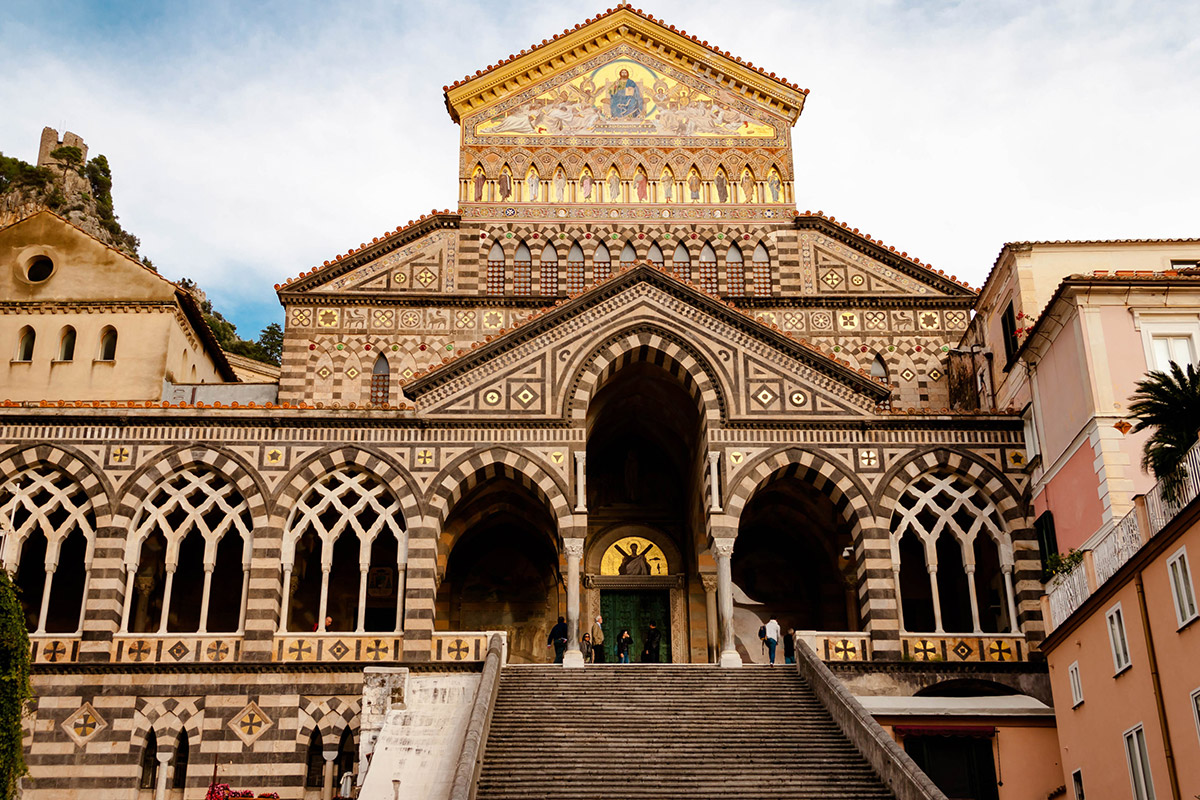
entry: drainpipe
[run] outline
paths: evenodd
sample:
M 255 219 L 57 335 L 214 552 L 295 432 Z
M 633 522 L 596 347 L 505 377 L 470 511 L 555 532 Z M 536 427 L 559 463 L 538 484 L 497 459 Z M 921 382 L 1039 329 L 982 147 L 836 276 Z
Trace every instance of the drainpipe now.
M 1140 570 L 1135 577 L 1135 581 L 1140 613 L 1148 655 L 1148 660 L 1158 717 L 1162 734 L 1164 751 L 1173 800 L 1182 800 L 1163 696 L 1157 660 L 1146 602 L 1142 572 Z

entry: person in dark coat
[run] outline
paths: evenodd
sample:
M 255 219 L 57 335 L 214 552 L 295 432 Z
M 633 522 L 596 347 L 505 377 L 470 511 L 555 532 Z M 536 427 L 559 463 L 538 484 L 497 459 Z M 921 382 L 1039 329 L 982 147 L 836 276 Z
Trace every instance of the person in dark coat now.
M 562 663 L 567 642 L 568 634 L 568 630 L 564 617 L 560 616 L 556 624 L 551 630 L 547 639 L 547 647 L 553 646 L 555 653 L 555 658 L 554 663 Z
M 594 647 L 591 638 L 590 633 L 584 633 L 580 644 L 580 648 L 584 663 L 592 663 L 593 661 Z
M 659 650 L 661 642 L 661 632 L 657 627 L 655 623 L 651 622 L 648 629 L 645 640 L 645 646 L 642 660 L 646 663 L 659 663 Z
M 794 629 L 789 627 L 783 643 L 784 647 L 784 664 L 795 664 L 795 652 Z
M 630 651 L 633 642 L 632 637 L 628 629 L 623 629 L 618 637 L 616 648 L 619 663 L 626 664 L 630 663 Z

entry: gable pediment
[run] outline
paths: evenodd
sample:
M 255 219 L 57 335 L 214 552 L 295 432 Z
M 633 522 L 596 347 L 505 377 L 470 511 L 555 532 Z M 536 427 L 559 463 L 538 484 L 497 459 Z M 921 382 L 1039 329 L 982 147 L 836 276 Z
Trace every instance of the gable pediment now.
M 622 41 L 604 52 L 564 67 L 549 78 L 510 94 L 463 120 L 465 145 L 569 144 L 580 135 L 597 142 L 609 136 L 615 141 L 636 136 L 640 142 L 661 139 L 663 143 L 705 145 L 734 140 L 753 146 L 786 147 L 787 118 L 695 73 Z
M 640 336 L 686 355 L 699 373 L 691 378 L 714 388 L 723 420 L 796 421 L 822 416 L 869 417 L 890 392 L 887 387 L 650 267 L 637 267 L 406 385 L 405 394 L 416 402 L 421 417 L 451 419 L 509 418 L 541 421 L 568 418 L 585 377 L 596 369 L 602 353 Z

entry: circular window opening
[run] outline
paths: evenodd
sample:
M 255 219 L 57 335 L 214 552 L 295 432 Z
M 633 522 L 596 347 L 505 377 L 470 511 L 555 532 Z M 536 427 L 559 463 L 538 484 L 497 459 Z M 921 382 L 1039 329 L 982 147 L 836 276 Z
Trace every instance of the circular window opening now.
M 27 268 L 27 279 L 33 283 L 39 283 L 48 279 L 52 274 L 54 267 L 53 261 L 47 256 L 41 255 L 33 258 L 30 262 Z

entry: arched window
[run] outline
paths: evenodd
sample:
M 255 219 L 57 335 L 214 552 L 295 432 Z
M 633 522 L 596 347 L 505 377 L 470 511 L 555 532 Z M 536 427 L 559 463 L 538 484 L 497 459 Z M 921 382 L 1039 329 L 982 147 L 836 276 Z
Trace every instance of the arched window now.
M 500 295 L 504 294 L 506 256 L 500 242 L 496 240 L 489 251 L 487 265 L 487 295 Z
M 241 626 L 249 576 L 248 565 L 253 523 L 248 503 L 233 483 L 223 475 L 206 467 L 184 468 L 163 481 L 140 507 L 134 519 L 127 560 L 128 568 L 123 630 L 139 632 L 234 632 Z
M 72 361 L 74 357 L 75 346 L 76 342 L 76 330 L 71 326 L 67 326 L 63 328 L 60 340 L 60 349 L 58 357 L 58 361 Z
M 557 251 L 552 244 L 547 243 L 542 251 L 540 259 L 540 291 L 541 295 L 553 296 L 558 294 L 559 259 Z
M 339 741 L 338 754 L 335 760 L 335 773 L 334 777 L 335 783 L 339 783 L 345 774 L 354 772 L 356 757 L 356 750 L 354 744 L 354 738 L 349 727 L 345 727 Z
M 185 789 L 187 785 L 187 773 L 190 755 L 189 750 L 189 738 L 186 730 L 182 730 L 176 744 L 171 786 L 175 789 Z
M 531 294 L 532 255 L 529 249 L 523 240 L 517 249 L 514 261 L 514 293 L 519 296 L 527 296 Z
M 88 573 L 89 543 L 94 540 L 95 518 L 91 501 L 82 485 L 60 470 L 46 465 L 38 465 L 17 473 L 0 487 L 0 518 L 6 533 L 3 556 L 9 570 L 15 573 L 14 581 L 20 591 L 19 598 L 30 632 L 74 633 L 80 629 L 84 594 Z
M 32 361 L 34 351 L 36 336 L 34 331 L 31 327 L 27 326 L 21 329 L 19 336 L 18 345 L 14 360 L 20 362 L 28 362 Z
M 727 283 L 727 291 L 730 296 L 745 296 L 745 275 L 743 254 L 739 246 L 735 243 L 730 245 L 727 255 L 727 267 L 726 271 Z
M 630 242 L 627 242 L 622 250 L 620 259 L 622 267 L 631 267 L 636 263 L 637 259 L 636 251 Z
M 101 332 L 100 346 L 98 360 L 103 361 L 111 361 L 115 360 L 117 344 L 117 333 L 113 327 L 107 327 Z
M 664 259 L 663 254 L 657 243 L 651 245 L 648 255 L 648 260 L 656 267 L 662 268 L 664 264 Z
M 612 261 L 610 253 L 606 245 L 602 243 L 597 246 L 593 259 L 593 271 L 594 281 L 598 283 L 609 278 L 612 273 Z
M 690 255 L 686 247 L 680 242 L 675 249 L 672 258 L 671 272 L 684 280 L 690 280 L 691 276 L 690 265 Z
M 706 242 L 701 249 L 699 265 L 701 289 L 711 294 L 717 294 L 718 290 L 717 257 L 713 248 Z
M 884 381 L 888 381 L 888 371 L 887 366 L 881 354 L 877 354 L 872 362 L 870 366 L 870 373 L 872 377 Z
M 314 729 L 309 740 L 306 756 L 306 766 L 305 787 L 311 789 L 321 789 L 323 785 L 324 758 L 322 743 L 318 731 Z
M 763 243 L 759 242 L 756 247 L 753 254 L 753 293 L 758 296 L 766 296 L 772 294 L 772 280 L 770 258 L 769 254 Z
M 930 473 L 921 476 L 900 495 L 891 521 L 893 566 L 902 607 L 902 628 L 908 632 L 967 633 L 1018 632 L 1013 584 L 1013 547 L 997 507 L 977 485 L 958 475 Z M 907 563 L 919 558 L 923 564 Z
M 403 543 L 404 518 L 397 498 L 382 482 L 367 472 L 345 466 L 328 473 L 310 486 L 293 508 L 284 537 L 283 558 L 286 612 L 280 622 L 280 630 L 305 631 L 364 631 L 372 594 L 385 582 L 384 569 L 395 588 L 394 613 L 386 617 L 397 631 L 402 618 L 403 574 L 397 562 L 407 550 Z M 375 541 L 389 533 L 396 541 L 395 549 L 373 547 Z M 388 563 L 376 564 L 376 557 L 389 559 Z M 360 601 L 364 596 L 369 601 L 365 606 Z
M 141 789 L 156 790 L 158 765 L 157 754 L 157 736 L 152 728 L 147 735 L 142 754 L 138 787 Z
M 568 293 L 573 294 L 581 292 L 585 284 L 585 264 L 584 253 L 577 242 L 573 242 L 567 258 L 567 271 L 566 280 Z
M 370 402 L 374 405 L 386 405 L 389 400 L 390 378 L 390 368 L 386 357 L 380 354 L 373 365 L 370 386 Z

